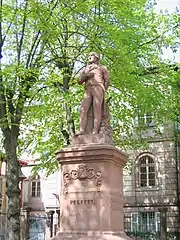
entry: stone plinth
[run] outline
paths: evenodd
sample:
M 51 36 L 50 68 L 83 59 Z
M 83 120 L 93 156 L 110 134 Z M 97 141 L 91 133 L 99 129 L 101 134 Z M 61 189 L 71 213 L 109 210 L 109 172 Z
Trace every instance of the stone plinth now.
M 85 144 L 87 136 L 82 136 L 78 139 L 74 139 L 74 144 L 72 147 L 60 150 L 56 153 L 56 157 L 61 166 L 61 183 L 60 206 L 60 232 L 52 239 L 57 240 L 64 239 L 81 240 L 94 240 L 98 239 L 117 240 L 129 239 L 122 230 L 124 230 L 123 207 L 123 168 L 128 158 L 127 156 L 112 145 L 107 143 L 99 144 L 95 143 Z M 93 136 L 90 137 L 93 143 Z
M 108 144 L 112 145 L 113 143 L 112 139 L 109 136 L 105 134 L 84 134 L 86 135 L 81 135 L 73 136 L 72 141 L 72 146 L 92 144 Z

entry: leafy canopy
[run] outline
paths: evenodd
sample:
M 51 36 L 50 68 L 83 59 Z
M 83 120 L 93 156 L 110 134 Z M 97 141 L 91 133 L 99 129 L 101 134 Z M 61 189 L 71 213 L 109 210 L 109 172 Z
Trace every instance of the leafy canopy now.
M 153 3 L 140 0 L 115 1 L 111 0 L 98 1 L 94 0 L 88 1 L 75 1 L 71 0 L 65 1 L 18 1 L 8 0 L 3 5 L 2 11 L 3 47 L 2 70 L 2 83 L 7 101 L 11 103 L 7 108 L 8 122 L 10 126 L 21 123 L 21 133 L 18 146 L 19 156 L 24 150 L 33 153 L 39 153 L 42 165 L 47 167 L 49 171 L 53 171 L 55 161 L 54 154 L 56 150 L 69 144 L 70 137 L 78 127 L 80 102 L 82 98 L 83 88 L 76 83 L 79 70 L 86 64 L 86 57 L 90 50 L 101 52 L 102 58 L 101 62 L 107 66 L 110 72 L 111 80 L 111 86 L 107 96 L 111 111 L 111 121 L 114 131 L 115 144 L 122 147 L 132 144 L 130 136 L 138 130 L 134 120 L 138 114 L 142 116 L 148 112 L 153 113 L 157 124 L 173 118 L 176 105 L 177 94 L 173 90 L 178 80 L 179 71 L 175 71 L 176 63 L 173 64 L 162 58 L 163 48 L 171 47 L 175 52 L 179 44 L 178 33 L 178 27 L 179 17 L 178 13 L 168 14 L 156 14 L 153 10 Z M 11 108 L 12 106 L 19 117 L 17 122 L 11 118 L 14 113 Z

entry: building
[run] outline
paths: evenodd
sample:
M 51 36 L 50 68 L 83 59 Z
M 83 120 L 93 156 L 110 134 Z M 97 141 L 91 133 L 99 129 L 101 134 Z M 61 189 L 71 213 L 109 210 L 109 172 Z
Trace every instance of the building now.
M 125 230 L 129 235 L 134 236 L 138 239 L 160 239 L 164 240 L 169 239 L 180 239 L 179 230 L 180 232 L 180 172 L 179 168 L 180 164 L 180 150 L 179 127 L 172 124 L 164 124 L 158 132 L 156 126 L 152 121 L 144 122 L 146 126 L 142 132 L 141 136 L 147 140 L 148 144 L 147 146 L 141 149 L 128 151 L 130 156 L 128 165 L 124 171 L 124 194 L 125 198 L 124 211 L 124 218 Z
M 36 176 L 32 170 L 36 166 L 35 161 L 28 161 L 27 165 L 22 167 L 22 171 L 26 178 L 23 183 L 22 206 L 23 211 L 26 212 L 27 218 L 28 230 L 27 234 L 29 240 L 33 239 L 34 240 L 43 240 L 48 239 L 56 233 L 58 226 L 59 204 L 60 180 L 60 175 L 58 171 L 52 174 L 47 177 L 44 171 L 40 171 Z

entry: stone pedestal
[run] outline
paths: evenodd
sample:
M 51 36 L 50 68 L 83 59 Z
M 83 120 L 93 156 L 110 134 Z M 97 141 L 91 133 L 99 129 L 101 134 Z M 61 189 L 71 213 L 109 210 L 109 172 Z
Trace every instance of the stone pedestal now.
M 56 153 L 56 157 L 61 166 L 61 183 L 60 206 L 60 231 L 56 236 L 51 239 L 56 240 L 63 240 L 67 239 L 78 240 L 100 240 L 107 239 L 116 240 L 130 239 L 124 234 L 123 203 L 123 167 L 128 158 L 127 156 L 112 145 L 108 143 L 108 138 L 103 144 L 93 143 L 94 139 L 100 139 L 100 136 L 93 136 L 89 137 L 91 143 L 85 144 L 87 136 L 81 136 L 79 139 L 75 137 L 72 147 L 60 150 Z

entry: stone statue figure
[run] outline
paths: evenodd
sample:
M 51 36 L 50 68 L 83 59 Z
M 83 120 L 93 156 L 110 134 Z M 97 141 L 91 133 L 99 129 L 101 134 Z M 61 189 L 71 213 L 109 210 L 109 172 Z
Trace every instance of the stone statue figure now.
M 76 135 L 88 134 L 91 133 L 93 134 L 104 133 L 104 129 L 108 127 L 104 125 L 109 125 L 109 112 L 108 107 L 105 101 L 105 92 L 108 88 L 110 83 L 109 73 L 106 67 L 100 64 L 100 58 L 99 54 L 95 52 L 90 52 L 88 59 L 88 63 L 86 67 L 82 71 L 79 78 L 78 83 L 84 85 L 84 96 L 81 104 L 80 113 L 80 131 Z M 91 127 L 88 126 L 91 125 Z

